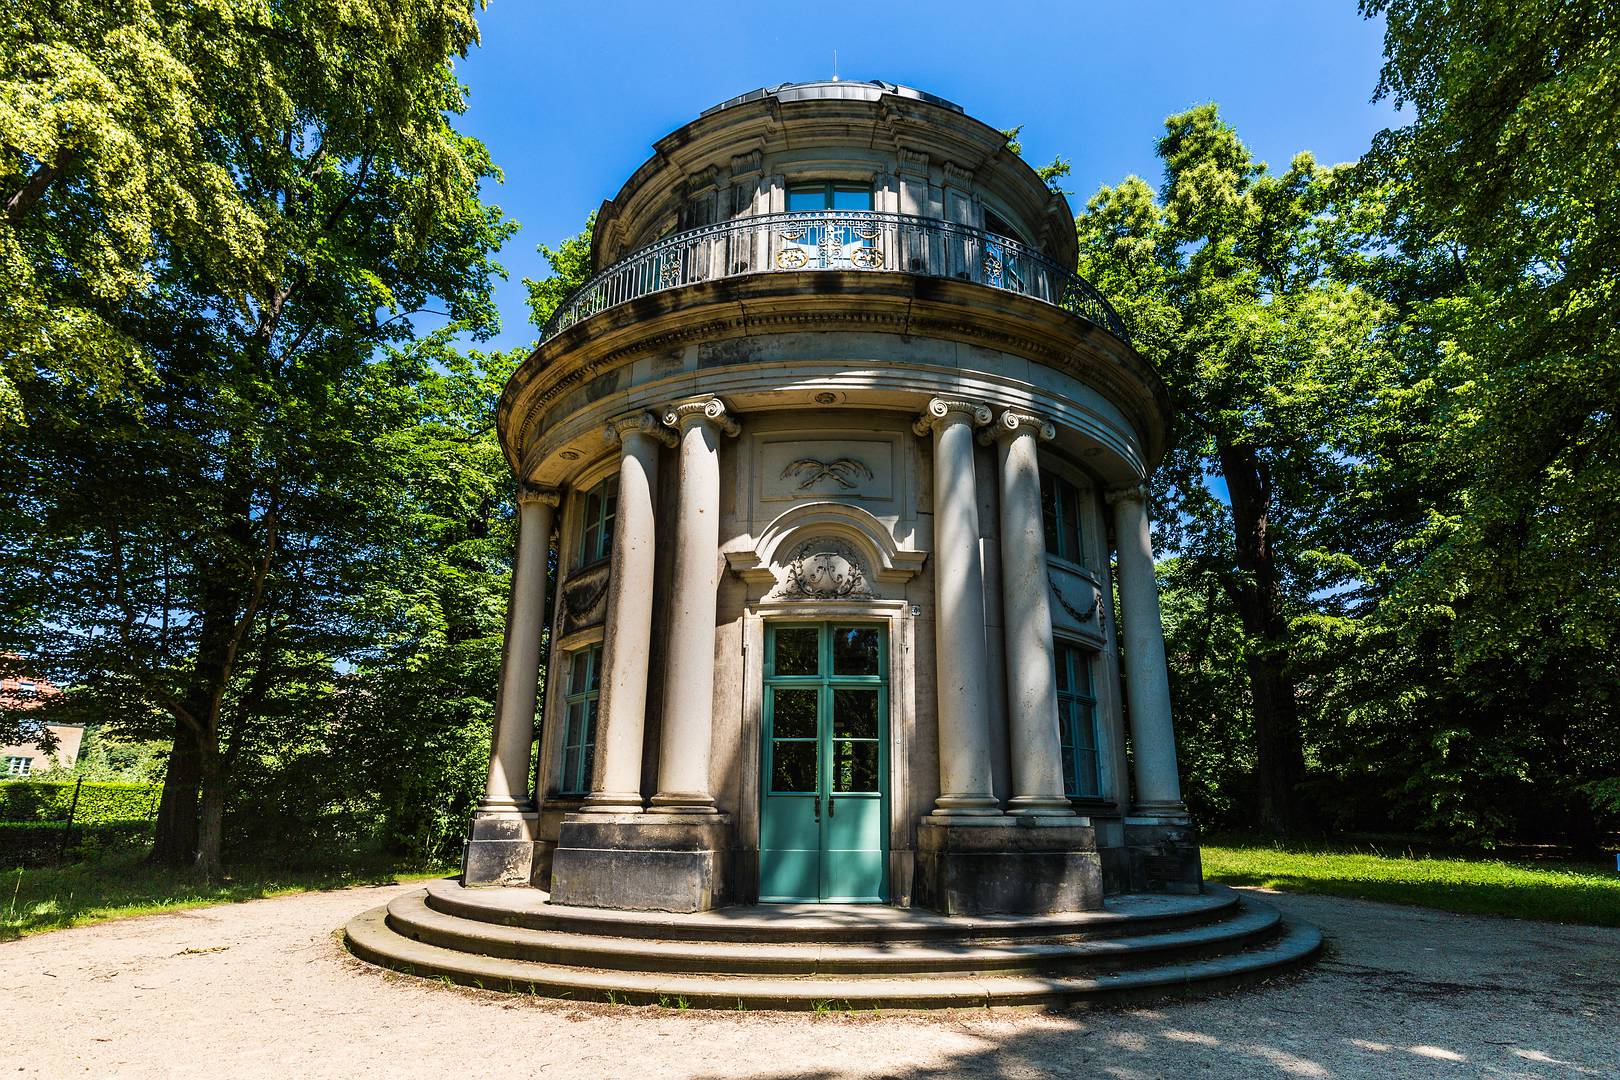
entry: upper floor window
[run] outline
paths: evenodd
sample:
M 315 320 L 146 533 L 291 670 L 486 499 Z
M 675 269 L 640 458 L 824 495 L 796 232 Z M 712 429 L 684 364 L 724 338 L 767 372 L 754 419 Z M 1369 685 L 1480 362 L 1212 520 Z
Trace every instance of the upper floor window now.
M 873 194 L 870 185 L 827 182 L 792 184 L 788 189 L 787 207 L 790 212 L 802 212 L 834 210 L 872 211 L 873 207 Z
M 31 757 L 13 756 L 7 758 L 6 775 L 13 777 L 25 777 L 30 775 L 33 763 Z
M 31 699 L 38 696 L 36 682 L 29 680 L 19 680 L 17 684 L 17 696 L 20 698 Z
M 986 231 L 1018 242 L 1023 243 L 1020 233 L 1016 230 L 1002 218 L 987 208 L 984 213 L 984 227 Z
M 580 531 L 579 561 L 582 566 L 607 558 L 611 553 L 617 500 L 617 476 L 605 480 L 590 490 L 584 498 Z
M 1081 528 L 1081 495 L 1076 486 L 1061 477 L 1043 471 L 1041 475 L 1041 492 L 1046 548 L 1050 555 L 1075 563 L 1083 562 L 1084 550 Z
M 591 792 L 593 783 L 596 724 L 600 689 L 601 645 L 594 645 L 569 654 L 562 771 L 559 787 L 560 793 L 583 795 Z
M 1062 640 L 1057 640 L 1055 654 L 1057 691 L 1060 725 L 1060 744 L 1066 793 L 1072 798 L 1102 797 L 1096 717 L 1096 702 L 1092 679 L 1092 653 Z

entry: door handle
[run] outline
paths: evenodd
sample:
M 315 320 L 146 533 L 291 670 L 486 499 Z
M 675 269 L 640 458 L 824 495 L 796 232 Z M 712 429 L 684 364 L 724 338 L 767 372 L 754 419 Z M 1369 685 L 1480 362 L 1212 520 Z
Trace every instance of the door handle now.
M 820 821 L 820 805 L 821 801 L 818 795 L 813 801 L 814 820 L 818 822 Z
M 834 817 L 836 813 L 836 799 L 829 795 L 828 803 L 829 818 Z

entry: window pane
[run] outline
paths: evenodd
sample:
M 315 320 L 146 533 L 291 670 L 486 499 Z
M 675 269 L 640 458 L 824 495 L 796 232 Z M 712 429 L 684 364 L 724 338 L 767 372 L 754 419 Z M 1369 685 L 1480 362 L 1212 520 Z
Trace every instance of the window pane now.
M 1054 659 L 1057 689 L 1060 694 L 1070 692 L 1072 688 L 1070 671 L 1073 648 L 1058 642 Z
M 788 188 L 788 212 L 817 211 L 827 209 L 827 195 L 826 186 L 822 184 L 798 185 Z
M 1079 769 L 1078 794 L 1094 796 L 1101 794 L 1096 751 L 1077 751 L 1077 762 Z
M 1043 474 L 1041 478 L 1041 497 L 1046 548 L 1049 554 L 1060 555 L 1057 496 L 1053 480 L 1049 475 Z
M 1062 750 L 1062 767 L 1066 794 L 1072 797 L 1082 794 L 1077 782 L 1075 767 L 1075 753 L 1073 749 L 1065 746 Z
M 833 737 L 837 739 L 850 738 L 874 739 L 878 737 L 878 689 L 834 689 L 834 700 Z
M 1076 746 L 1088 750 L 1094 750 L 1096 745 L 1094 713 L 1093 706 L 1086 702 L 1077 702 L 1072 706 L 1073 724 L 1073 741 Z
M 867 186 L 839 185 L 834 188 L 832 203 L 833 209 L 871 211 L 873 200 L 871 188 Z
M 833 673 L 837 675 L 877 675 L 879 671 L 879 632 L 876 628 L 864 627 L 834 627 L 833 632 Z
M 875 792 L 879 791 L 878 776 L 879 744 L 875 741 L 840 740 L 834 742 L 834 792 Z
M 580 750 L 576 748 L 567 748 L 564 757 L 561 789 L 565 792 L 577 792 L 581 790 L 578 777 L 580 757 Z
M 600 529 L 598 524 L 590 521 L 583 530 L 579 557 L 582 563 L 594 562 L 599 557 L 600 541 Z
M 817 735 L 817 700 L 819 691 L 812 688 L 775 688 L 773 692 L 772 734 L 774 738 L 802 738 L 815 739 Z
M 774 676 L 812 676 L 819 673 L 819 630 L 814 627 L 781 628 L 775 632 Z
M 772 747 L 773 766 L 771 776 L 771 790 L 775 792 L 815 792 L 817 788 L 817 743 L 813 741 L 775 742 Z
M 615 478 L 605 484 L 602 506 L 602 523 L 599 533 L 598 546 L 593 554 L 593 558 L 604 558 L 611 552 L 617 502 L 617 482 Z
M 594 646 L 584 651 L 586 662 L 586 681 L 583 688 L 588 692 L 593 692 L 599 689 L 601 661 L 601 646 Z
M 1091 654 L 1068 645 L 1067 650 L 1071 657 L 1074 674 L 1075 689 L 1077 693 L 1088 697 L 1093 696 L 1091 673 Z
M 1064 557 L 1076 562 L 1081 561 L 1082 551 L 1080 541 L 1079 498 L 1078 491 L 1070 484 L 1062 483 Z

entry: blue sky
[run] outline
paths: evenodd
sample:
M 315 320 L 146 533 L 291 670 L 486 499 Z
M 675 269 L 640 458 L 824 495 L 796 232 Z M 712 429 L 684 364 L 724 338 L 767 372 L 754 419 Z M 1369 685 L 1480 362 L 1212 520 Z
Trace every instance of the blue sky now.
M 1303 149 L 1326 161 L 1353 160 L 1395 115 L 1388 102 L 1370 103 L 1381 60 L 1382 23 L 1359 18 L 1353 0 L 1292 0 L 1288 2 L 1153 2 L 1063 5 L 1022 0 L 969 4 L 946 0 L 918 3 L 650 3 L 643 0 L 599 0 L 595 3 L 494 0 L 481 19 L 483 44 L 458 68 L 472 95 L 461 129 L 485 141 L 507 179 L 487 194 L 523 226 L 501 255 L 511 277 L 498 291 L 504 329 L 494 344 L 502 348 L 532 342 L 520 278 L 548 272 L 534 246 L 570 236 L 649 154 L 651 143 L 715 103 L 760 86 L 830 77 L 836 49 L 840 78 L 903 83 L 946 97 L 997 128 L 1023 124 L 1024 155 L 1039 165 L 1061 155 L 1074 163 L 1065 185 L 1077 210 L 1097 187 L 1134 173 L 1159 180 L 1153 146 L 1167 114 L 1213 99 L 1257 154 L 1278 168 Z

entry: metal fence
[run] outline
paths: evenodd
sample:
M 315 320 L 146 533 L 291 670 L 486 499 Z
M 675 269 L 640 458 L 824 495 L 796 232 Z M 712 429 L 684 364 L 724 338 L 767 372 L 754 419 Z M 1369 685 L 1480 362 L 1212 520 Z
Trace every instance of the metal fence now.
M 593 277 L 561 304 L 541 332 L 543 341 L 604 310 L 659 291 L 745 274 L 841 270 L 906 273 L 968 281 L 1032 298 L 1069 311 L 1129 341 L 1122 319 L 1093 286 L 1063 266 L 1007 237 L 947 221 L 903 215 L 860 211 L 820 211 L 752 216 L 677 233 L 636 252 Z

